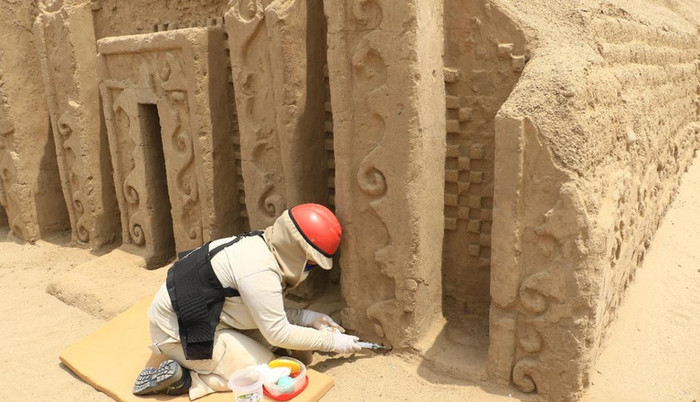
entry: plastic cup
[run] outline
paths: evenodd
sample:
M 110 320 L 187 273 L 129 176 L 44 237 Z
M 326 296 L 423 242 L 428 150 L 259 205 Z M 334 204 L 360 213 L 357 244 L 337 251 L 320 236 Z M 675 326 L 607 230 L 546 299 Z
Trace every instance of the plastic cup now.
M 229 379 L 228 386 L 233 392 L 234 396 L 234 401 L 239 402 L 263 402 L 263 382 L 259 372 L 251 368 L 244 368 L 233 373 Z

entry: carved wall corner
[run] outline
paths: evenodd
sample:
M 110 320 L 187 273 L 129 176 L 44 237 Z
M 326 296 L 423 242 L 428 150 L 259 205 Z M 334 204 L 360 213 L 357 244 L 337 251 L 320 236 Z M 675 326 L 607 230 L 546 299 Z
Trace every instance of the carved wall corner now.
M 585 263 L 590 256 L 585 246 L 590 240 L 588 219 L 583 198 L 569 176 L 555 166 L 550 152 L 541 144 L 536 126 L 529 118 L 498 117 L 496 124 L 496 166 L 494 212 L 494 240 L 503 245 L 494 255 L 491 276 L 491 293 L 493 300 L 490 316 L 489 372 L 492 379 L 502 383 L 513 382 L 522 392 L 537 392 L 543 395 L 558 395 L 557 386 L 561 375 L 567 378 L 567 387 L 582 377 L 586 351 L 574 345 L 587 337 L 591 329 L 579 318 L 593 302 L 579 287 L 578 276 L 587 269 Z

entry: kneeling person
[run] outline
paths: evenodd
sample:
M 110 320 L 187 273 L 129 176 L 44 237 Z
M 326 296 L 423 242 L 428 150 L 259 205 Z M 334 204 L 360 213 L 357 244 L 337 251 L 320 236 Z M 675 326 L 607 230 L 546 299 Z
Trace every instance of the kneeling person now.
M 263 343 L 279 348 L 304 351 L 327 351 L 346 353 L 360 350 L 356 337 L 343 334 L 344 330 L 327 315 L 304 309 L 284 309 L 283 290 L 297 286 L 307 278 L 310 270 L 317 266 L 327 270 L 332 269 L 332 257 L 338 249 L 342 232 L 338 220 L 330 210 L 318 204 L 302 204 L 285 211 L 272 225 L 264 230 L 212 241 L 186 254 L 169 269 L 166 282 L 160 287 L 149 310 L 150 328 L 154 351 L 170 358 L 158 368 L 146 368 L 137 379 L 132 393 L 139 395 L 159 393 L 178 394 L 189 392 L 190 400 L 218 391 L 228 391 L 227 380 L 234 371 L 247 366 L 267 363 L 275 357 Z M 329 326 L 341 331 L 320 331 Z

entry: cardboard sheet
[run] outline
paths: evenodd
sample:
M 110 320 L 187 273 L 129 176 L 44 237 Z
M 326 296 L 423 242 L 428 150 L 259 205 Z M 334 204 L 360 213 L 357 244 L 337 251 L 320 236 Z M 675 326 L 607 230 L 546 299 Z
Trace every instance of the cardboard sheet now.
M 143 368 L 149 366 L 154 367 L 164 360 L 164 356 L 152 354 L 148 346 L 150 342 L 147 313 L 152 297 L 149 297 L 128 309 L 85 338 L 65 349 L 59 356 L 61 361 L 71 370 L 89 384 L 118 401 L 189 401 L 187 394 L 176 396 L 157 395 L 137 397 L 131 393 L 134 381 Z M 314 402 L 319 400 L 333 387 L 333 378 L 312 369 L 308 369 L 309 385 L 303 392 L 290 401 L 297 402 Z M 199 399 L 196 401 L 209 402 L 233 402 L 233 394 L 229 392 L 219 392 Z M 266 396 L 264 401 L 273 401 Z

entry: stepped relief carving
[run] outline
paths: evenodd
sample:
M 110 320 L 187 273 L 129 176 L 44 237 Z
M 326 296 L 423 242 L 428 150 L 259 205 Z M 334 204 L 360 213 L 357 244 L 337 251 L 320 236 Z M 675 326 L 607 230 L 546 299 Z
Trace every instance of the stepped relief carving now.
M 445 43 L 444 69 L 446 118 L 445 199 L 445 238 L 443 248 L 444 293 L 454 306 L 446 311 L 447 316 L 457 316 L 464 312 L 486 314 L 490 302 L 489 285 L 492 254 L 491 243 L 493 216 L 495 141 L 495 116 L 508 98 L 519 79 L 526 62 L 527 46 L 525 36 L 519 24 L 497 6 L 486 2 L 446 0 L 444 17 Z
M 230 9 L 225 16 L 225 26 L 227 31 L 240 134 L 240 146 L 242 157 L 242 173 L 244 182 L 247 213 L 251 228 L 265 227 L 273 223 L 274 219 L 287 207 L 284 171 L 280 162 L 282 157 L 280 140 L 277 128 L 277 111 L 275 107 L 274 84 L 272 77 L 272 63 L 269 45 L 270 28 L 266 23 L 266 8 L 260 0 L 234 0 L 229 3 Z

